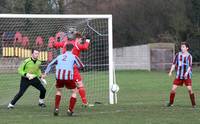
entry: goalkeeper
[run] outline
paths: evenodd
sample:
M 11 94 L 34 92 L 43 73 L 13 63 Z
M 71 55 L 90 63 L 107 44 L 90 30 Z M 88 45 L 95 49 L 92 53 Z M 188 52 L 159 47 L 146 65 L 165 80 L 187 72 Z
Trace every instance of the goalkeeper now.
M 54 115 L 57 116 L 59 112 L 59 108 L 61 97 L 61 90 L 64 86 L 65 87 L 68 89 L 72 89 L 72 94 L 70 100 L 68 109 L 67 114 L 70 116 L 72 116 L 74 109 L 76 101 L 76 89 L 77 85 L 74 79 L 74 68 L 73 70 L 74 64 L 79 68 L 83 67 L 83 65 L 79 58 L 72 54 L 71 49 L 74 47 L 73 44 L 66 44 L 67 52 L 63 53 L 65 54 L 60 55 L 56 58 L 48 65 L 46 70 L 45 71 L 45 75 L 49 72 L 53 65 L 56 64 L 56 91 L 55 102 L 55 106 Z
M 83 43 L 83 39 L 80 33 L 76 32 L 75 29 L 70 29 L 67 34 L 67 37 L 64 38 L 62 42 L 55 42 L 54 45 L 55 48 L 62 48 L 62 50 L 63 54 L 66 50 L 66 47 L 65 47 L 68 42 L 72 43 L 74 46 L 72 50 L 72 53 L 77 56 L 79 56 L 81 51 L 87 50 L 89 48 L 90 40 L 89 36 L 87 35 L 85 38 L 84 42 Z M 82 79 L 79 71 L 76 65 L 74 65 L 74 78 L 78 86 L 76 90 L 76 92 L 80 92 L 78 93 L 80 94 L 83 106 L 87 107 L 88 105 L 88 100 L 87 102 L 85 87 L 84 87 Z
M 45 102 L 44 104 L 45 93 L 46 95 L 46 90 L 42 84 L 41 85 L 40 77 L 42 78 L 45 76 L 41 74 L 41 70 L 40 68 L 41 62 L 42 61 L 38 60 L 39 52 L 38 50 L 34 49 L 32 51 L 32 56 L 23 61 L 23 63 L 19 66 L 18 71 L 21 76 L 20 87 L 19 91 L 8 105 L 8 108 L 14 108 L 14 106 L 18 100 L 22 97 L 25 92 L 30 85 L 34 87 L 40 91 L 39 102 L 38 106 L 39 105 L 41 107 L 46 107 Z

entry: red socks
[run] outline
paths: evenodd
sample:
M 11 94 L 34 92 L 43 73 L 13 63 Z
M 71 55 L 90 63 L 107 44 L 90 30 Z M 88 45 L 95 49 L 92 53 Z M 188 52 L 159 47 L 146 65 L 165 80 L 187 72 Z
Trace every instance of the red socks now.
M 170 94 L 170 104 L 172 105 L 174 102 L 175 94 L 176 93 L 172 92 Z
M 72 113 L 73 112 L 76 102 L 76 98 L 72 97 L 70 99 L 69 105 L 69 109 Z M 55 100 L 55 108 L 58 109 L 59 109 L 60 102 L 61 100 L 61 96 L 60 95 L 56 95 Z
M 76 98 L 72 97 L 70 98 L 69 109 L 72 113 L 73 112 L 76 102 Z
M 61 97 L 60 95 L 56 95 L 55 98 L 55 108 L 58 109 L 59 109 L 59 108 Z
M 196 105 L 195 101 L 195 97 L 193 92 L 192 94 L 190 93 L 189 93 L 192 105 L 193 106 L 195 106 Z
M 196 105 L 194 93 L 190 93 L 189 91 L 190 101 L 191 99 L 192 106 L 195 106 Z M 172 92 L 170 94 L 170 104 L 172 105 L 174 102 L 175 94 L 176 93 Z
M 86 105 L 87 103 L 86 95 L 85 88 L 83 87 L 79 87 L 81 88 L 78 88 L 80 96 L 81 96 L 82 103 Z

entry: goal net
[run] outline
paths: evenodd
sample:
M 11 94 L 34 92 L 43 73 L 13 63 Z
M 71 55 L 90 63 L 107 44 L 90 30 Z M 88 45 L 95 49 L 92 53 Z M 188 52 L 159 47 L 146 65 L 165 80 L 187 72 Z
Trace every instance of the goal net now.
M 86 89 L 87 97 L 89 103 L 99 103 L 108 104 L 106 103 L 114 104 L 114 95 L 110 90 L 113 83 L 113 73 L 112 50 L 112 15 L 33 15 L 11 14 L 0 14 L 0 31 L 1 35 L 0 56 L 0 105 L 5 105 L 10 102 L 10 101 L 18 91 L 20 82 L 20 76 L 17 72 L 17 68 L 24 59 L 31 56 L 31 49 L 37 47 L 40 52 L 39 58 L 42 62 L 42 70 L 44 70 L 50 61 L 61 53 L 61 49 L 55 49 L 52 45 L 53 39 L 59 42 L 63 42 L 63 39 L 69 29 L 69 28 L 73 28 L 80 32 L 82 36 L 89 35 L 91 38 L 91 42 L 88 50 L 81 52 L 80 58 L 85 65 L 85 69 L 81 70 L 81 75 Z M 54 104 L 55 88 L 55 69 L 52 70 L 50 75 L 47 78 L 48 85 L 46 87 L 47 91 L 46 96 L 46 102 L 50 104 Z M 22 98 L 17 104 L 37 104 L 39 92 L 33 88 L 29 87 L 29 88 L 26 92 Z M 81 99 L 79 99 L 77 103 L 81 103 Z M 65 97 L 70 97 L 66 95 Z

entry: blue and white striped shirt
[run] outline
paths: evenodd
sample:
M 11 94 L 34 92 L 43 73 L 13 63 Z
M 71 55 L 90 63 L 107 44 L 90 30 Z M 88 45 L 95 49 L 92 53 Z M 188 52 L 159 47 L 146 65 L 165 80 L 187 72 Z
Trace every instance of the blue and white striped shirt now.
M 178 52 L 180 53 L 177 53 L 173 62 L 174 66 L 175 64 L 176 70 L 176 78 L 179 79 L 191 79 L 192 75 L 192 55 L 190 54 L 189 53 L 184 56 L 183 56 L 182 52 Z M 190 70 L 187 76 L 187 78 L 184 77 L 184 76 L 187 71 L 190 66 Z
M 74 70 L 73 68 L 75 63 L 79 68 L 85 67 L 84 66 L 80 59 L 76 56 L 71 53 L 73 52 L 68 51 L 63 54 L 58 56 L 58 57 L 51 61 L 51 62 L 47 67 L 45 71 L 45 74 L 49 73 L 49 72 L 54 64 L 56 64 L 56 79 L 65 80 L 73 80 Z

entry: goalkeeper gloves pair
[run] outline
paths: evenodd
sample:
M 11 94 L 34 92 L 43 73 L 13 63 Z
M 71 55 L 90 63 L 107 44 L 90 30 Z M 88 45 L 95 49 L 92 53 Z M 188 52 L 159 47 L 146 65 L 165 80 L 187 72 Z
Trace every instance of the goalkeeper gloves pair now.
M 76 33 L 76 38 L 82 38 L 82 36 L 83 35 L 79 32 Z M 89 35 L 87 34 L 84 36 L 83 37 L 85 39 L 91 39 Z
M 36 75 L 28 73 L 26 73 L 26 77 L 30 80 L 31 80 L 36 77 Z M 43 78 L 40 78 L 41 83 L 45 85 L 47 85 L 47 81 Z
M 37 76 L 34 74 L 27 73 L 26 76 L 29 80 L 31 80 Z

